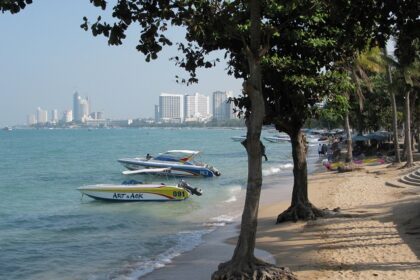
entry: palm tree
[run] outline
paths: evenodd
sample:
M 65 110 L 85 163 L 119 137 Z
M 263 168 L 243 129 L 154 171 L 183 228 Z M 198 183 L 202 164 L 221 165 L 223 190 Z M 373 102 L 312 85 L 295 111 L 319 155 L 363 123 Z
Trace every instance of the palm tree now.
M 411 167 L 414 165 L 413 160 L 411 141 L 411 135 L 410 104 L 410 95 L 413 91 L 413 93 L 417 93 L 418 88 L 420 88 L 420 63 L 417 59 L 408 66 L 404 67 L 402 66 L 400 70 L 404 79 L 405 85 L 405 129 L 405 145 L 407 161 L 405 167 Z
M 378 73 L 383 72 L 383 62 L 381 59 L 380 50 L 377 46 L 366 50 L 360 53 L 355 53 L 352 61 L 348 62 L 344 69 L 349 73 L 349 75 L 354 86 L 353 88 L 353 92 L 359 104 L 360 111 L 364 110 L 363 109 L 364 98 L 363 91 L 363 86 L 367 87 L 367 88 L 371 93 L 372 89 L 370 79 L 367 73 L 369 72 L 374 73 Z M 345 110 L 344 123 L 347 139 L 347 149 L 346 162 L 352 162 L 352 141 L 350 129 L 349 114 L 349 110 Z M 350 91 L 344 94 L 350 100 Z

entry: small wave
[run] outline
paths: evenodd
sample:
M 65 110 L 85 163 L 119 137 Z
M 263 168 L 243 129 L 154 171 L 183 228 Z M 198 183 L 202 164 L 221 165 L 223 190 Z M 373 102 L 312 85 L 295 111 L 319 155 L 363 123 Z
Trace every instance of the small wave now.
M 236 193 L 242 190 L 242 187 L 239 185 L 234 185 L 230 187 L 229 186 L 229 191 L 231 194 Z
M 205 227 L 211 227 L 209 228 L 216 227 L 222 227 L 228 224 L 234 223 L 233 222 L 235 218 L 234 216 L 224 215 L 219 215 L 221 216 L 214 217 L 210 219 L 211 221 L 204 224 Z
M 212 221 L 221 222 L 229 222 L 229 223 L 233 222 L 234 218 L 233 216 L 225 215 L 221 215 L 216 217 L 211 218 Z
M 289 169 L 293 168 L 293 163 L 285 163 L 287 164 L 282 164 L 278 166 L 274 167 L 270 167 L 269 169 L 265 169 L 262 171 L 263 175 L 264 176 L 268 176 L 280 173 L 283 170 Z
M 172 262 L 172 259 L 176 257 L 185 252 L 190 251 L 202 243 L 202 236 L 209 233 L 213 230 L 205 229 L 207 230 L 189 231 L 184 231 L 177 234 L 176 242 L 175 246 L 171 248 L 153 258 L 149 259 L 144 259 L 134 263 L 132 263 L 127 267 L 123 268 L 123 273 L 111 279 L 126 280 L 132 280 L 137 279 L 147 274 Z
M 233 196 L 231 197 L 225 201 L 223 202 L 227 203 L 231 203 L 237 201 L 237 200 L 236 196 Z

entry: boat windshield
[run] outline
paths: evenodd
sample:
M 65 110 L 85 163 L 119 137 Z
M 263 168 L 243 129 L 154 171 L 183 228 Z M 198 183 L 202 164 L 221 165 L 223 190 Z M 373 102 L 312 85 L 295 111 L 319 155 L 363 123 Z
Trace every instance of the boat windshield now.
M 195 151 L 173 150 L 175 151 L 170 151 L 160 154 L 153 159 L 157 160 L 166 161 L 183 162 L 187 162 L 192 160 L 199 152 Z

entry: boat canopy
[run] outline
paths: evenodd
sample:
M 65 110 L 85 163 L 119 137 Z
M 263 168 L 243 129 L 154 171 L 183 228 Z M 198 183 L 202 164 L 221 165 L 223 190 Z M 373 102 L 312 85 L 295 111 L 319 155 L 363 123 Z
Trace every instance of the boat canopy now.
M 190 160 L 195 156 L 200 153 L 199 151 L 183 150 L 171 150 L 164 153 L 160 154 L 154 158 L 155 160 L 170 161 L 180 161 L 185 162 Z

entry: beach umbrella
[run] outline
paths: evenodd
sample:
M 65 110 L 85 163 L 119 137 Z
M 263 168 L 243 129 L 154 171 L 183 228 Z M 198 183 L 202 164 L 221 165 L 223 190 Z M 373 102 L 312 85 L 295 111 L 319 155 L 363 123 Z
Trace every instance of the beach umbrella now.
M 367 141 L 371 140 L 366 136 L 362 135 L 355 135 L 357 136 L 353 136 L 352 139 L 354 141 Z

